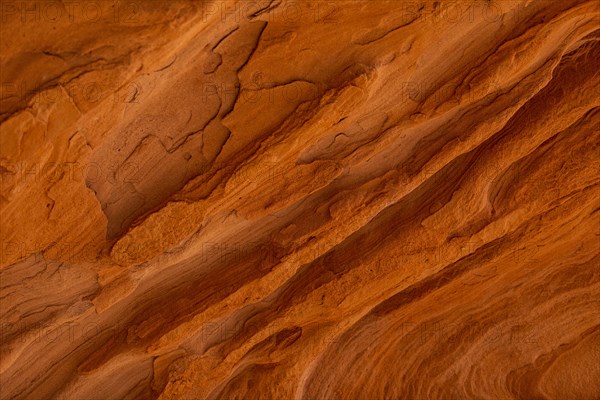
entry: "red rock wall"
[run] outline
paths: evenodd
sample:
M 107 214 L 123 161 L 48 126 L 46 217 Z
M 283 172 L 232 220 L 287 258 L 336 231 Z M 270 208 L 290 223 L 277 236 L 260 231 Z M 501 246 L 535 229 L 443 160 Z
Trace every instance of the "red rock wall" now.
M 0 264 L 0 399 L 349 399 L 557 399 L 600 399 L 600 236 L 599 203 L 600 3 L 591 0 L 347 1 L 75 1 L 1 1 L 0 205 L 2 250 Z

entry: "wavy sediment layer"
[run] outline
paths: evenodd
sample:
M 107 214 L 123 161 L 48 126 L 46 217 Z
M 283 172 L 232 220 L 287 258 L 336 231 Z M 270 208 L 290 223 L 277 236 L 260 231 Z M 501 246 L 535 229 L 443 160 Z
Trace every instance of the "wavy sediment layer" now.
M 600 5 L 592 0 L 386 1 L 199 1 L 121 2 L 2 2 L 0 121 L 2 250 L 0 266 L 0 399 L 530 399 L 597 399 L 600 395 L 600 201 L 600 73 Z

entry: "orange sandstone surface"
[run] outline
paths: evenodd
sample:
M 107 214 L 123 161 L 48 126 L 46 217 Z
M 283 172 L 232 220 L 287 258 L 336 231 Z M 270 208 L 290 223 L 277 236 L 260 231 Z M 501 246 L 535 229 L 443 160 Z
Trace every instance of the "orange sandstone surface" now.
M 430 0 L 82 1 L 0 1 L 0 154 L 1 190 L 0 329 L 0 399 L 67 400 L 150 399 L 387 400 L 522 399 L 593 400 L 600 399 L 600 41 L 600 3 L 592 0 Z

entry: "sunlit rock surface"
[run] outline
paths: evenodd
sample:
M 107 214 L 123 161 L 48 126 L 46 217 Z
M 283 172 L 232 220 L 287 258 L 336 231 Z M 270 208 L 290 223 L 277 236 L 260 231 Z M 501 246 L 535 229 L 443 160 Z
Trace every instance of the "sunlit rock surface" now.
M 1 1 L 1 133 L 0 394 L 0 399 L 333 399 L 558 399 L 600 399 L 600 147 L 600 3 L 591 0 L 363 1 L 74 1 Z

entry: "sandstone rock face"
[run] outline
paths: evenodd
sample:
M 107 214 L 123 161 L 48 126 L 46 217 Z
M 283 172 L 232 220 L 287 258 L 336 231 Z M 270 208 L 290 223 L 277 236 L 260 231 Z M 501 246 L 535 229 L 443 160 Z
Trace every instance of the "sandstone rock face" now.
M 1 146 L 0 385 L 0 399 L 357 399 L 600 399 L 600 145 L 598 127 L 600 120 L 600 3 L 593 0 L 405 0 L 111 1 L 1 1 Z

